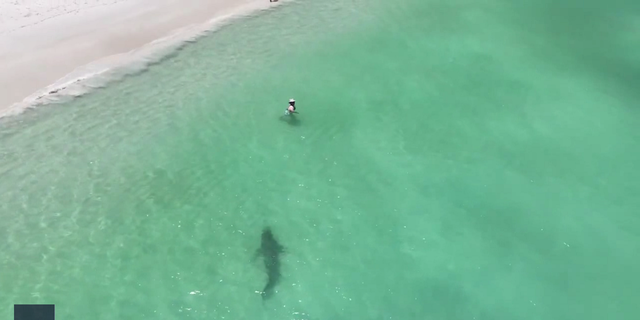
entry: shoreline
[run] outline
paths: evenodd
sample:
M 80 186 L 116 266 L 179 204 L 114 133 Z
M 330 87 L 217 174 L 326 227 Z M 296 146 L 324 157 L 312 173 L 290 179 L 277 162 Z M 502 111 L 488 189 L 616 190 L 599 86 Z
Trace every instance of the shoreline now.
M 0 7 L 0 25 L 0 117 L 17 114 L 29 108 L 44 104 L 67 101 L 129 74 L 139 72 L 185 44 L 231 20 L 273 7 L 282 2 L 271 3 L 265 0 L 88 0 L 83 8 L 75 8 L 76 0 L 65 0 L 57 2 L 57 11 L 51 12 L 51 6 L 35 8 L 40 0 L 30 0 L 30 4 L 3 3 Z M 24 17 L 9 16 L 7 7 L 28 9 L 31 14 Z M 39 14 L 41 21 L 34 22 L 34 11 Z

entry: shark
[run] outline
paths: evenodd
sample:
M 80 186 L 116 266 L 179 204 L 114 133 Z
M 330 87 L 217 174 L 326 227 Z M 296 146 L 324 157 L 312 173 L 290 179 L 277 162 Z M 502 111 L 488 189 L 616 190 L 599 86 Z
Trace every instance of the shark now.
M 256 251 L 256 256 L 261 256 L 264 262 L 265 270 L 267 274 L 267 282 L 260 293 L 264 301 L 271 297 L 273 295 L 275 287 L 278 283 L 281 277 L 281 255 L 285 252 L 285 248 L 277 241 L 270 227 L 265 227 L 262 232 L 261 237 L 261 243 L 260 248 Z

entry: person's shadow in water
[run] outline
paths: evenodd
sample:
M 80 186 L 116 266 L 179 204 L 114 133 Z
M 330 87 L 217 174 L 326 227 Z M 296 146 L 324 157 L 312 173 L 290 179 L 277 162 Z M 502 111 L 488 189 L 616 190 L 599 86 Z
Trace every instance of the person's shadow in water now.
M 284 115 L 280 116 L 280 120 L 283 121 L 292 126 L 298 126 L 300 125 L 300 121 L 297 117 L 297 116 L 293 114 L 288 114 L 290 115 Z

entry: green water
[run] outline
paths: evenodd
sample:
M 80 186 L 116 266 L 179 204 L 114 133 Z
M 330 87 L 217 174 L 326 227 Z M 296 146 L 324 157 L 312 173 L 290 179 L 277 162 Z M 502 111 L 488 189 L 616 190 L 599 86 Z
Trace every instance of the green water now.
M 300 0 L 229 26 L 190 45 L 150 69 L 67 104 L 45 107 L 0 122 L 0 307 L 2 319 L 11 319 L 12 303 L 56 303 L 57 319 L 373 319 L 637 319 L 640 294 L 640 199 L 640 117 L 639 104 L 640 10 L 633 2 L 522 1 L 342 0 L 333 2 Z M 268 225 L 287 249 L 277 294 L 263 304 L 259 294 L 267 279 L 263 265 L 251 258 L 259 246 L 261 229 Z M 297 118 L 281 118 L 289 97 L 299 101 Z

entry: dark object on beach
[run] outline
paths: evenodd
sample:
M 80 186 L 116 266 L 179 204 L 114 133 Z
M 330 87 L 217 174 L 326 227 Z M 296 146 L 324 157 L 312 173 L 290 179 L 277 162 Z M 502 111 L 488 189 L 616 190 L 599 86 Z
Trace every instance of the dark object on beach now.
M 278 0 L 270 0 L 270 2 L 278 2 Z
M 275 287 L 281 277 L 280 270 L 281 263 L 280 258 L 281 254 L 284 253 L 284 247 L 278 243 L 269 227 L 265 227 L 262 232 L 261 239 L 261 245 L 257 252 L 257 255 L 261 255 L 264 260 L 264 264 L 268 278 L 266 284 L 261 293 L 263 300 L 265 300 L 272 296 Z

